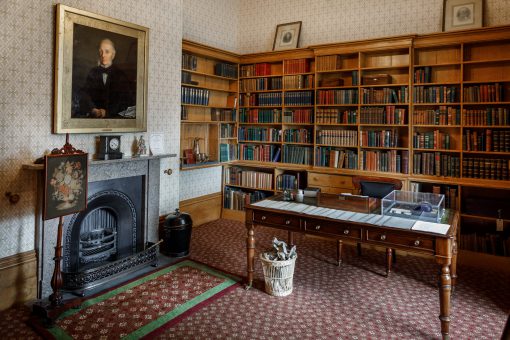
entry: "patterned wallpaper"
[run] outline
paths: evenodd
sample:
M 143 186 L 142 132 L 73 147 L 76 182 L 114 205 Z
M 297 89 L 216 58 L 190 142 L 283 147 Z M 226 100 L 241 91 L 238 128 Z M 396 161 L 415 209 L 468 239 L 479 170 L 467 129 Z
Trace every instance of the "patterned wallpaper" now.
M 45 0 L 0 0 L 0 98 L 0 258 L 34 249 L 35 174 L 21 169 L 22 164 L 31 162 L 46 151 L 64 144 L 66 136 L 52 134 L 53 59 L 55 16 L 55 1 Z M 148 2 L 135 0 L 112 0 L 108 1 L 86 0 L 65 0 L 66 5 L 149 27 L 148 114 L 148 132 L 165 132 L 165 144 L 169 153 L 178 153 L 180 108 L 180 70 L 182 27 L 182 0 L 161 0 Z M 174 158 L 162 160 L 162 169 L 171 168 L 175 171 L 172 176 L 161 174 L 160 214 L 169 213 L 177 207 L 179 199 L 178 190 L 178 160 Z M 71 135 L 71 143 L 78 148 L 94 153 L 94 139 L 96 134 Z M 141 134 L 123 134 L 121 151 L 130 156 L 132 141 Z M 4 195 L 8 191 L 19 194 L 21 199 L 17 205 L 10 205 Z
M 238 47 L 238 31 L 240 7 L 241 2 L 234 0 L 184 0 L 183 5 L 183 38 L 225 50 L 236 52 Z M 180 200 L 184 200 L 221 191 L 221 167 L 210 168 L 181 172 L 180 177 Z
M 416 33 L 420 34 L 442 31 L 442 10 L 443 0 L 287 0 L 241 0 L 239 20 L 238 49 L 239 53 L 251 53 L 268 51 L 272 50 L 276 26 L 282 23 L 297 21 L 302 21 L 302 27 L 299 47 L 305 47 L 311 45 Z M 510 24 L 510 0 L 485 0 L 485 26 Z

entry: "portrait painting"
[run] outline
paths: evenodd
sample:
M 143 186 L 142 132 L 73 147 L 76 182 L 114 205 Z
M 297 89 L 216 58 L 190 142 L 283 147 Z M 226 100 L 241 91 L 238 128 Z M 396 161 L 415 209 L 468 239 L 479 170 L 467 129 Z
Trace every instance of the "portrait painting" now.
M 443 7 L 444 14 L 443 17 L 443 30 L 447 31 L 463 29 L 478 28 L 483 26 L 483 0 L 445 0 Z
M 46 220 L 75 213 L 86 209 L 87 197 L 88 175 L 88 153 L 80 153 L 78 154 L 52 154 L 45 156 L 45 167 L 44 204 L 43 219 Z
M 55 82 L 54 133 L 124 132 L 146 131 L 147 72 L 148 28 L 57 4 L 57 24 Z
M 273 45 L 273 51 L 283 50 L 297 48 L 299 43 L 299 39 L 301 27 L 301 21 L 297 21 L 299 22 L 295 22 L 283 24 L 279 24 L 276 29 L 275 37 Z

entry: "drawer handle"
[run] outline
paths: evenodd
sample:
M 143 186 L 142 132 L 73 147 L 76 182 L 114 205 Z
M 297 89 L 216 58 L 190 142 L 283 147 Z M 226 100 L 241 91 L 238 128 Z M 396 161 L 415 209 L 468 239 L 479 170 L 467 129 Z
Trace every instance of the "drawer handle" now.
M 285 224 L 287 225 L 291 224 L 291 221 L 290 220 L 286 220 Z
M 318 225 L 314 228 L 317 230 L 319 230 L 321 226 L 319 225 Z
M 385 236 L 384 234 L 380 236 L 380 240 L 382 241 L 386 240 L 386 234 Z
M 261 219 L 261 220 L 265 221 L 263 220 L 266 220 L 266 216 L 262 216 Z
M 347 229 L 345 229 L 343 233 L 346 235 L 350 234 L 349 233 L 349 230 Z
M 420 244 L 420 240 L 416 240 L 414 243 L 414 246 L 419 246 Z

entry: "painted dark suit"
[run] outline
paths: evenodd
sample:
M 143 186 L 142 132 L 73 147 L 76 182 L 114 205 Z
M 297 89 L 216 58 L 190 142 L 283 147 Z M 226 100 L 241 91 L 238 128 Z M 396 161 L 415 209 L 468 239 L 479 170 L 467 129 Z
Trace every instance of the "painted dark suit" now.
M 94 108 L 106 110 L 106 118 L 125 118 L 117 114 L 136 104 L 136 93 L 133 85 L 128 79 L 124 72 L 112 64 L 110 67 L 106 68 L 99 66 L 92 68 L 88 75 L 84 86 L 81 91 L 80 102 L 80 115 L 87 116 Z M 104 82 L 103 73 L 106 73 L 106 82 Z

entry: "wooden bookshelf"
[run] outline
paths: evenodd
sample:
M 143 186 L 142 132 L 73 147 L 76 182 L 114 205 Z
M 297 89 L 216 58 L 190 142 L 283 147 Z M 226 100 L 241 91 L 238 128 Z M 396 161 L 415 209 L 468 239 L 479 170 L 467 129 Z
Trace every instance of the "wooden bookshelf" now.
M 181 170 L 190 170 L 216 166 L 223 162 L 237 159 L 237 102 L 239 94 L 239 72 L 238 68 L 239 56 L 232 53 L 189 41 L 183 39 L 182 46 L 183 55 L 182 62 L 181 113 L 181 135 L 180 142 Z M 201 152 L 208 156 L 206 161 L 199 161 L 193 154 L 193 147 L 197 141 Z
M 461 226 L 459 230 L 459 247 L 469 252 L 484 252 L 497 255 L 510 255 L 510 248 L 504 252 L 501 245 L 510 237 L 510 216 L 503 216 L 503 231 L 495 230 L 500 202 L 510 202 L 510 26 L 495 27 L 421 35 L 410 35 L 312 46 L 302 49 L 244 55 L 240 56 L 240 96 L 245 96 L 237 127 L 263 133 L 265 140 L 239 138 L 239 151 L 257 153 L 259 158 L 232 162 L 224 167 L 241 166 L 246 171 L 272 172 L 274 184 L 269 193 L 282 192 L 276 186 L 276 177 L 292 170 L 307 174 L 307 185 L 320 187 L 324 193 L 352 192 L 352 176 L 361 175 L 385 176 L 403 180 L 403 190 L 435 191 L 447 195 L 449 207 L 461 210 Z M 311 164 L 299 164 L 285 155 L 292 155 L 296 147 L 310 148 Z M 312 91 L 312 104 L 290 102 L 296 96 Z M 266 64 L 263 75 L 253 73 L 257 64 Z M 311 110 L 295 114 L 285 114 L 286 110 Z M 241 187 L 235 188 L 250 193 L 257 189 Z M 227 216 L 243 216 L 225 209 Z M 302 59 L 310 66 L 298 69 Z M 472 210 L 473 204 L 488 211 Z M 262 106 L 258 98 L 269 99 Z M 312 86 L 303 80 L 313 78 Z M 510 207 L 504 205 L 501 209 L 510 211 Z M 231 88 L 222 88 L 226 94 Z M 311 117 L 302 113 L 311 112 Z

